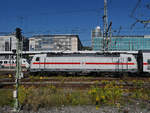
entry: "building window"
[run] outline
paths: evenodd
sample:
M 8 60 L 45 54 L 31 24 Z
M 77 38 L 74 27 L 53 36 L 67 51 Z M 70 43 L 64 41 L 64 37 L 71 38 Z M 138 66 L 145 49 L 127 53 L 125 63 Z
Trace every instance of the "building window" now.
M 5 51 L 9 51 L 9 42 L 5 42 Z

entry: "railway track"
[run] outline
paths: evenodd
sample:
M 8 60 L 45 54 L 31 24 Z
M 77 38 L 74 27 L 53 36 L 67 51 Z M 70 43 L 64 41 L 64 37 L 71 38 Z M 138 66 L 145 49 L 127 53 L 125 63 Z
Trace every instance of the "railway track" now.
M 101 87 L 103 87 L 105 85 L 104 82 L 108 82 L 115 81 L 118 86 L 122 86 L 124 88 L 150 88 L 150 78 L 138 77 L 119 78 L 115 78 L 101 77 L 89 78 L 83 77 L 85 78 L 79 77 L 68 77 L 61 78 L 51 77 L 49 78 L 43 78 L 35 79 L 25 78 L 20 80 L 20 85 L 23 85 L 27 87 L 33 86 L 38 87 L 42 87 L 46 86 L 51 85 L 61 88 L 74 88 L 85 89 L 89 88 L 94 85 Z M 2 78 L 4 79 L 0 79 L 0 88 L 13 88 L 15 84 L 15 80 L 12 78 Z

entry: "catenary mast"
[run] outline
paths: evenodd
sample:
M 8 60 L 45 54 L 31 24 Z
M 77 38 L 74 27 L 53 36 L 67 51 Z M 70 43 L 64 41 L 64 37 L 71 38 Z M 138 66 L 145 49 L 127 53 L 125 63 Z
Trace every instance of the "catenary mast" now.
M 108 41 L 107 37 L 108 39 L 107 32 L 108 26 L 108 22 L 107 9 L 107 0 L 104 0 L 104 10 L 103 23 L 103 51 L 105 51 L 107 47 L 107 39 Z

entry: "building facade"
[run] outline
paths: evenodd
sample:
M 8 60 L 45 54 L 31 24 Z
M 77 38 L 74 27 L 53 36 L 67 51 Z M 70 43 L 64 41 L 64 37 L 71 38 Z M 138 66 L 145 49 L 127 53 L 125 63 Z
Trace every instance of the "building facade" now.
M 146 35 L 144 36 L 112 36 L 110 40 L 109 38 L 108 49 L 108 50 L 113 51 L 130 51 L 145 50 L 150 50 L 150 35 Z M 93 50 L 98 51 L 103 50 L 103 38 L 102 36 L 100 37 L 96 37 L 92 38 L 92 46 L 93 44 L 92 48 Z
M 9 51 L 16 50 L 17 43 L 17 39 L 16 39 L 15 35 L 9 35 L 7 36 L 0 36 L 0 51 Z M 29 50 L 28 45 L 28 39 L 24 38 L 23 39 L 23 49 L 24 51 L 28 51 Z
M 30 38 L 29 39 L 29 51 L 63 51 L 67 50 L 74 51 L 82 50 L 82 45 L 80 40 L 78 36 L 79 35 L 37 35 L 35 36 L 34 36 Z
M 97 26 L 96 28 L 92 30 L 92 35 L 91 36 L 92 40 L 91 38 L 92 44 L 92 50 L 94 48 L 95 44 L 95 38 L 100 37 L 102 37 L 102 33 L 100 27 L 101 26 Z
M 9 51 L 17 49 L 16 48 L 16 42 L 17 44 L 16 37 L 13 35 L 9 36 L 0 36 L 0 51 Z

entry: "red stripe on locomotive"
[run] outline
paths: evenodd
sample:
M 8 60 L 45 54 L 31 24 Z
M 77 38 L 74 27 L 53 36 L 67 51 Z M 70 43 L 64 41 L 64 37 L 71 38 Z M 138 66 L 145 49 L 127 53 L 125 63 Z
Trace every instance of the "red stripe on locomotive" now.
M 87 64 L 87 65 L 135 65 L 135 63 L 96 63 L 96 62 L 86 62 L 85 64 Z M 34 62 L 33 64 L 62 64 L 65 65 L 66 64 L 66 65 L 69 64 L 69 65 L 72 65 L 73 64 L 73 65 L 81 64 L 80 62 L 46 62 L 44 63 L 44 62 Z M 82 64 L 83 64 L 83 63 Z

